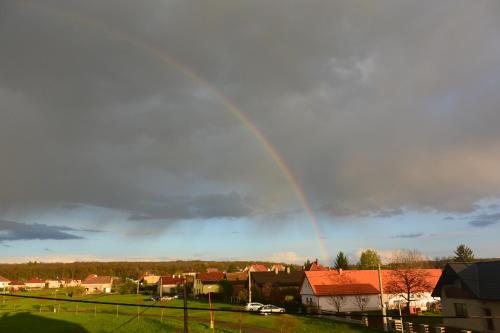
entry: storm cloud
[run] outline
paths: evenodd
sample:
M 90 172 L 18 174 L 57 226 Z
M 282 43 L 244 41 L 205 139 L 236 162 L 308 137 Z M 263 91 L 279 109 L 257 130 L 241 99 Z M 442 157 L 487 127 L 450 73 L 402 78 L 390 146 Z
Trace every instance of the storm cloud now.
M 83 237 L 69 233 L 78 230 L 65 226 L 51 226 L 44 224 L 31 224 L 9 221 L 0 221 L 0 242 L 5 241 L 30 240 L 59 240 L 78 239 L 82 239 Z
M 42 205 L 48 208 L 70 203 L 108 208 L 128 213 L 128 221 L 238 218 L 273 215 L 298 209 L 297 199 L 285 177 L 249 129 L 228 110 L 212 88 L 227 96 L 248 116 L 274 146 L 298 180 L 315 211 L 328 216 L 377 214 L 386 218 L 417 209 L 459 213 L 475 211 L 478 200 L 500 196 L 500 110 L 500 36 L 499 3 L 495 1 L 413 1 L 209 1 L 88 1 L 84 3 L 61 1 L 32 2 L 2 1 L 0 16 L 0 203 L 0 212 Z M 64 230 L 37 226 L 37 232 L 63 237 L 73 237 Z M 190 76 L 170 58 L 202 76 L 211 88 Z

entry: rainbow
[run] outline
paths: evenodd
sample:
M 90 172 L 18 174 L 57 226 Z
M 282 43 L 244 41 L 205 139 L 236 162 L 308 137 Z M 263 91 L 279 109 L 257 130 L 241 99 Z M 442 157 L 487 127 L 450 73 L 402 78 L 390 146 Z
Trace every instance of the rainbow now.
M 165 65 L 174 67 L 195 82 L 203 86 L 211 93 L 218 97 L 228 111 L 242 123 L 255 137 L 272 159 L 281 172 L 285 177 L 290 185 L 298 201 L 302 207 L 309 220 L 318 242 L 323 259 L 330 261 L 327 249 L 320 231 L 317 219 L 301 185 L 274 146 L 257 127 L 253 121 L 241 110 L 236 105 L 233 101 L 217 89 L 192 69 L 171 56 L 163 50 L 143 42 L 123 32 L 110 27 L 89 18 L 81 17 L 69 12 L 56 9 L 51 9 L 34 4 L 30 1 L 23 0 L 20 3 L 41 9 L 50 14 L 56 15 L 69 21 L 77 23 L 85 27 L 91 28 L 96 31 L 103 32 L 110 37 L 114 39 L 123 41 L 135 47 L 144 51 L 159 62 Z

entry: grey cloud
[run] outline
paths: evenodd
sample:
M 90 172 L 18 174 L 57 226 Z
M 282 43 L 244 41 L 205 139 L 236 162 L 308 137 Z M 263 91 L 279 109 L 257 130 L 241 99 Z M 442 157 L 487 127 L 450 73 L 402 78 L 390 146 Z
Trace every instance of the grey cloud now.
M 50 207 L 70 202 L 131 212 L 130 223 L 158 219 L 176 220 L 198 218 L 273 216 L 281 212 L 296 211 L 298 203 L 287 180 L 249 130 L 226 109 L 220 98 L 167 61 L 136 45 L 143 43 L 164 51 L 200 75 L 244 112 L 272 143 L 301 184 L 314 210 L 333 215 L 365 215 L 427 209 L 445 212 L 472 212 L 481 198 L 500 196 L 500 150 L 498 81 L 500 64 L 498 2 L 471 3 L 467 1 L 417 2 L 381 1 L 375 5 L 360 1 L 260 1 L 238 2 L 229 1 L 148 1 L 87 1 L 83 3 L 64 1 L 31 2 L 3 1 L 0 19 L 0 153 L 6 157 L 0 165 L 0 213 L 12 206 L 28 207 L 42 200 Z M 66 208 L 78 210 L 78 204 Z
M 408 239 L 419 238 L 423 236 L 425 234 L 421 232 L 417 233 L 410 233 L 404 234 L 404 233 L 396 235 L 391 236 L 390 238 L 399 238 Z
M 377 213 L 374 217 L 379 218 L 387 218 L 397 216 L 405 214 L 404 213 L 403 209 L 397 208 L 399 209 L 386 210 L 382 210 Z
M 68 231 L 76 231 L 78 230 L 63 226 L 54 226 L 43 224 L 29 224 L 10 221 L 0 221 L 0 242 L 5 241 L 28 240 L 49 240 L 47 239 L 56 240 L 81 239 L 83 237 L 67 232 Z
M 494 213 L 490 214 L 481 214 L 477 216 L 474 217 L 469 223 L 471 226 L 476 227 L 486 227 L 500 222 L 500 213 Z

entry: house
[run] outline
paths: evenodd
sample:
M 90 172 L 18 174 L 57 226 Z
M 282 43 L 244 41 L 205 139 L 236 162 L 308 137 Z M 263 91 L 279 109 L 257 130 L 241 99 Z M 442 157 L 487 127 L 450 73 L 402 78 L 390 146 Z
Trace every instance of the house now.
M 378 270 L 332 270 L 330 271 L 306 271 L 304 280 L 302 283 L 300 291 L 302 303 L 312 307 L 321 312 L 346 312 L 379 310 L 381 308 L 380 301 L 380 294 L 378 274 Z M 418 271 L 425 275 L 427 281 L 430 286 L 429 290 L 423 290 L 413 294 L 411 305 L 425 310 L 428 304 L 436 302 L 431 293 L 439 278 L 441 270 L 437 269 L 419 269 Z M 398 294 L 390 294 L 384 293 L 384 303 L 387 308 L 396 308 L 401 304 L 407 304 L 402 296 Z M 382 270 L 381 273 L 384 290 L 396 282 L 396 278 L 393 270 Z
M 286 269 L 286 267 L 284 265 L 280 264 L 275 264 L 271 267 L 270 271 L 285 271 Z
M 270 270 L 264 265 L 262 264 L 252 264 L 252 265 L 245 267 L 244 271 L 255 272 L 266 272 Z
M 16 291 L 21 291 L 26 289 L 25 283 L 21 281 L 16 280 L 12 280 L 8 286 L 9 290 Z
M 306 266 L 306 270 L 309 271 L 326 271 L 330 270 L 329 268 L 324 266 L 319 263 L 318 259 L 315 260 L 315 261 L 311 263 L 311 265 L 307 268 Z
M 80 285 L 85 288 L 86 293 L 110 293 L 112 288 L 113 280 L 112 276 L 99 276 L 95 274 L 90 274 Z
M 177 290 L 179 286 L 183 284 L 185 279 L 183 277 L 179 276 L 161 276 L 156 284 L 157 284 L 157 292 L 160 296 L 167 295 L 172 295 L 177 293 Z
M 212 272 L 210 273 L 203 273 L 197 274 L 193 287 L 193 295 L 205 295 L 209 293 L 219 293 L 219 287 L 218 283 L 224 279 L 225 274 L 222 272 Z
M 232 296 L 235 300 L 239 302 L 240 298 L 240 293 L 242 292 L 246 294 L 248 294 L 248 272 L 236 272 L 232 273 L 226 273 L 226 279 L 233 287 L 233 292 Z
M 256 272 L 250 273 L 250 277 L 252 288 L 252 292 L 255 299 L 270 300 L 270 301 L 279 302 L 286 300 L 291 300 L 298 296 L 299 298 L 301 284 L 304 278 L 304 272 L 300 271 L 290 272 L 291 271 L 279 272 L 273 271 L 271 272 Z
M 151 284 L 157 284 L 161 276 L 159 275 L 150 274 L 149 272 L 144 272 L 138 279 L 140 283 Z
M 464 263 L 450 263 L 446 265 L 433 292 L 433 296 L 441 298 L 442 313 L 444 317 L 444 326 L 481 332 L 500 332 L 500 261 L 492 261 L 490 262 Z M 470 318 L 475 316 L 492 316 L 496 318 Z
M 64 287 L 73 287 L 80 286 L 82 281 L 81 280 L 73 279 L 65 279 L 61 281 L 61 282 Z
M 0 276 L 0 289 L 4 289 L 7 288 L 11 281 L 8 279 L 2 276 Z
M 46 288 L 55 289 L 59 288 L 64 284 L 59 280 L 46 280 L 45 282 L 45 286 Z
M 25 285 L 27 289 L 40 289 L 45 288 L 45 280 L 37 278 L 33 278 L 25 282 Z
M 206 271 L 208 273 L 219 272 L 219 269 L 217 268 L 207 268 Z

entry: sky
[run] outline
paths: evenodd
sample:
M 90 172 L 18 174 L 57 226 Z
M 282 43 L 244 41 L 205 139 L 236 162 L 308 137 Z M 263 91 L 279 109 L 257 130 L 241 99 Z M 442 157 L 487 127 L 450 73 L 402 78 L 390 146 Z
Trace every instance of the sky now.
M 458 244 L 467 243 L 479 257 L 500 257 L 500 93 L 500 3 L 496 1 L 300 1 L 296 0 L 132 1 L 5 0 L 0 3 L 0 262 L 97 260 L 244 259 L 303 263 L 306 258 L 330 261 L 341 249 L 355 262 L 363 249 L 374 248 L 386 259 L 396 249 L 417 249 L 432 258 L 451 255 Z

